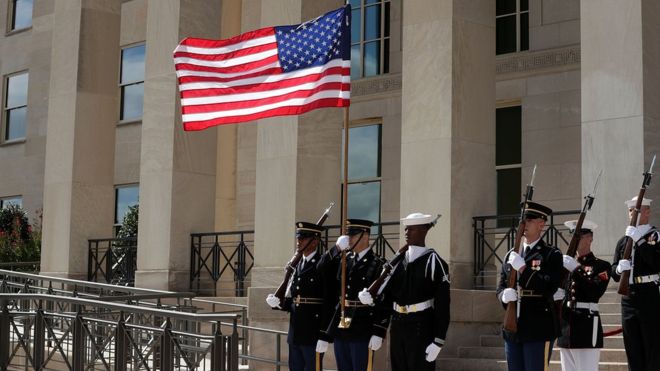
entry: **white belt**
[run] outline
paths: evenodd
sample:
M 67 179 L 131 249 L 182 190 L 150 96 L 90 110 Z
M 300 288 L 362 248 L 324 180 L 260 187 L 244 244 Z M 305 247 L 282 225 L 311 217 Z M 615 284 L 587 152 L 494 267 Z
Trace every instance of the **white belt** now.
M 579 309 L 587 309 L 593 312 L 599 311 L 599 308 L 598 303 L 584 302 L 568 302 L 569 307 L 572 307 L 574 304 L 574 308 Z
M 654 282 L 660 280 L 660 274 L 653 274 L 651 275 L 641 276 L 635 277 L 633 278 L 633 282 L 637 284 Z
M 393 308 L 396 312 L 404 314 L 418 312 L 422 311 L 429 308 L 433 307 L 434 301 L 433 299 L 429 299 L 429 300 L 422 302 L 414 304 L 401 306 L 394 302 Z

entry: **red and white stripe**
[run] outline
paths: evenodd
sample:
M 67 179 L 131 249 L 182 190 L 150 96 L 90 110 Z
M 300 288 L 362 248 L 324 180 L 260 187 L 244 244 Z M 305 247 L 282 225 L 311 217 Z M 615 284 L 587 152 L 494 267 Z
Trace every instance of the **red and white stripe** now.
M 334 59 L 322 66 L 317 66 L 290 72 L 283 72 L 278 59 L 275 29 L 271 27 L 249 32 L 226 40 L 212 40 L 193 38 L 184 39 L 173 52 L 181 97 L 182 119 L 185 130 L 200 130 L 217 125 L 245 122 L 273 116 L 301 114 L 314 109 L 324 107 L 344 107 L 350 104 L 350 61 Z

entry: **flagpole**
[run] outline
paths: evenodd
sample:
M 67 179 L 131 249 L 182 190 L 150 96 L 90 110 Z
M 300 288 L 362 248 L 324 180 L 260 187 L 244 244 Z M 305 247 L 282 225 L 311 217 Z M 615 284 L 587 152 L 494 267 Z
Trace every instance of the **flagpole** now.
M 347 203 L 347 189 L 348 167 L 349 126 L 349 107 L 344 107 L 344 118 L 343 127 L 344 137 L 343 160 L 343 173 L 342 210 L 341 231 L 342 235 L 346 235 Z M 340 319 L 339 328 L 347 328 L 350 326 L 350 322 L 346 320 L 345 315 L 346 283 L 346 250 L 341 251 L 341 286 L 340 307 Z

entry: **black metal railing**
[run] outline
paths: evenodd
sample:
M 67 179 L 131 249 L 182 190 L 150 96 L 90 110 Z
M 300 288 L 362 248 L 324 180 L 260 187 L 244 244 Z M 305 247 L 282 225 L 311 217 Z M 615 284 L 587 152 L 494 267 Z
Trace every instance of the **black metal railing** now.
M 215 296 L 245 296 L 250 283 L 250 272 L 254 265 L 254 230 L 241 231 L 198 233 L 191 234 L 190 290 L 200 295 Z M 375 253 L 386 258 L 391 257 L 399 248 L 399 222 L 384 222 L 373 226 L 370 238 L 370 243 Z M 320 250 L 325 251 L 329 245 L 334 243 L 341 230 L 340 225 L 329 225 L 322 236 Z
M 30 262 L 4 262 L 0 263 L 0 270 L 16 271 L 25 272 L 31 272 L 38 273 L 40 270 L 40 261 L 34 261 Z
M 234 314 L 202 314 L 186 313 L 71 297 L 56 296 L 43 294 L 11 294 L 1 293 L 0 298 L 0 369 L 17 368 L 33 369 L 96 370 L 238 370 L 238 316 Z M 231 329 L 225 333 L 221 330 L 227 325 Z
M 131 237 L 128 238 L 88 239 L 88 280 L 98 282 L 103 282 L 116 285 L 129 286 L 134 286 L 135 280 L 135 272 L 137 268 L 137 237 Z
M 474 289 L 493 289 L 497 283 L 498 271 L 502 264 L 502 260 L 507 252 L 514 247 L 519 215 L 492 215 L 473 217 L 474 265 Z M 546 228 L 541 238 L 550 245 L 556 246 L 565 251 L 570 239 L 566 228 L 562 223 L 567 220 L 573 219 L 579 214 L 580 210 L 559 211 L 550 215 Z

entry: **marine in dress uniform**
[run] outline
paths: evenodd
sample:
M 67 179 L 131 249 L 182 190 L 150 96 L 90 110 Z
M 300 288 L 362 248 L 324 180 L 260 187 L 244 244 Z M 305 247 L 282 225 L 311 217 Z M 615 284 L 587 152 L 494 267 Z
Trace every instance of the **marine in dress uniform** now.
M 426 246 L 425 237 L 435 218 L 431 214 L 413 213 L 400 220 L 405 227 L 405 236 L 408 249 L 402 262 L 395 266 L 376 303 L 383 302 L 391 309 L 390 350 L 392 371 L 427 371 L 435 370 L 435 361 L 445 341 L 450 319 L 450 281 L 448 264 L 433 249 Z M 362 303 L 372 303 L 373 299 L 366 289 L 359 294 Z
M 600 350 L 603 346 L 603 333 L 601 319 L 599 313 L 598 302 L 606 290 L 610 279 L 611 264 L 603 260 L 596 258 L 591 250 L 591 244 L 593 240 L 593 230 L 598 227 L 593 221 L 584 220 L 580 232 L 580 239 L 577 251 L 577 259 L 567 255 L 563 257 L 564 267 L 571 273 L 565 283 L 564 290 L 566 295 L 562 304 L 561 317 L 561 334 L 557 341 L 557 345 L 560 349 L 562 371 L 597 371 L 600 355 Z M 574 231 L 577 223 L 576 219 L 564 223 L 569 229 Z
M 381 305 L 371 306 L 362 304 L 358 299 L 358 293 L 363 287 L 368 286 L 379 276 L 385 261 L 374 253 L 369 244 L 370 227 L 374 224 L 369 220 L 351 219 L 346 220 L 347 236 L 341 236 L 335 245 L 324 254 L 318 267 L 325 272 L 328 288 L 324 291 L 329 295 L 326 299 L 334 309 L 334 314 L 327 324 L 326 330 L 317 345 L 317 351 L 324 352 L 327 348 L 329 342 L 333 342 L 338 371 L 364 371 L 368 369 L 370 353 L 379 349 L 386 334 L 388 326 L 388 309 Z M 350 325 L 346 328 L 339 328 L 341 313 L 339 300 L 341 293 L 341 251 L 352 249 L 347 255 L 346 264 L 346 293 L 343 299 L 345 304 L 345 318 L 350 319 Z
M 547 245 L 541 238 L 545 223 L 552 210 L 546 206 L 533 202 L 528 202 L 524 216 L 526 221 L 523 240 L 524 250 L 522 256 L 512 250 L 506 254 L 500 275 L 497 296 L 505 306 L 512 301 L 518 301 L 518 331 L 514 333 L 503 330 L 507 362 L 509 371 L 532 371 L 543 370 L 548 366 L 552 343 L 559 335 L 559 322 L 554 305 L 553 295 L 559 287 L 563 266 L 562 253 L 555 247 Z M 518 270 L 518 289 L 508 288 L 508 279 L 512 269 Z
M 660 365 L 660 233 L 657 228 L 649 224 L 651 200 L 644 198 L 639 212 L 637 227 L 627 227 L 625 235 L 617 243 L 613 259 L 611 276 L 618 282 L 623 271 L 630 270 L 630 287 L 629 296 L 622 296 L 621 300 L 624 343 L 630 371 L 643 371 L 658 370 Z M 633 238 L 633 253 L 630 260 L 624 260 L 623 255 L 627 238 Z M 631 214 L 635 206 L 637 196 L 625 202 Z
M 293 371 L 315 371 L 317 361 L 315 347 L 323 329 L 322 325 L 330 314 L 324 301 L 323 289 L 324 287 L 323 276 L 317 267 L 320 253 L 317 252 L 323 227 L 312 223 L 298 222 L 296 226 L 296 233 L 298 248 L 304 248 L 303 255 L 292 276 L 283 303 L 273 294 L 268 295 L 266 302 L 275 309 L 279 309 L 290 312 L 289 329 L 287 339 L 289 347 L 289 369 Z M 322 355 L 320 353 L 318 363 L 322 363 Z

